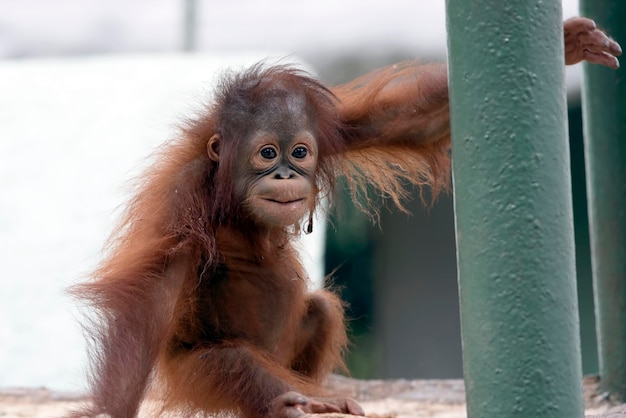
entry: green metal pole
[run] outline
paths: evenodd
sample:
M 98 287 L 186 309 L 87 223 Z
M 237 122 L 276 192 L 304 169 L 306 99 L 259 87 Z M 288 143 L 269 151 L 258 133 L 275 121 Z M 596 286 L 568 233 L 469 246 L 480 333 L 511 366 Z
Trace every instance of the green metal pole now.
M 583 89 L 583 111 L 585 130 L 585 143 L 591 251 L 595 294 L 598 347 L 601 380 L 599 388 L 622 400 L 626 400 L 626 78 L 626 69 L 616 71 L 598 66 L 585 65 Z M 599 26 L 606 29 L 617 41 L 626 42 L 626 3 L 622 0 L 583 0 L 580 5 L 583 15 L 593 18 Z
M 575 270 L 573 220 L 566 117 L 561 1 L 447 0 L 447 13 L 454 186 L 462 333 L 468 414 L 469 418 L 538 417 L 576 418 L 584 415 Z

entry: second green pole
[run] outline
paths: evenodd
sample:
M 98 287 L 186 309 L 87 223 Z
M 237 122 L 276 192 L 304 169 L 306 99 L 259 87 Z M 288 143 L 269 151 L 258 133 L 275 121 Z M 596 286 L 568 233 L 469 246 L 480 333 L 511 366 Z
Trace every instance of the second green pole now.
M 585 125 L 585 149 L 591 248 L 596 309 L 596 317 L 600 371 L 600 390 L 609 393 L 615 400 L 626 401 L 626 72 L 622 58 L 622 68 L 616 71 L 598 66 L 585 65 L 583 89 L 583 113 Z M 626 40 L 626 3 L 622 0 L 581 0 L 581 9 L 585 16 L 595 19 L 596 23 L 623 44 Z

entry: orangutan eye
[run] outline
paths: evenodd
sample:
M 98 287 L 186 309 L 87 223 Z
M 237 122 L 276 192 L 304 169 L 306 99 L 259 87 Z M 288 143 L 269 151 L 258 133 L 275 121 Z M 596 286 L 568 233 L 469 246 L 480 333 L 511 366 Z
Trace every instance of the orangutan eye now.
M 265 147 L 267 148 L 263 148 L 260 152 L 261 156 L 266 159 L 273 159 L 277 157 L 277 154 L 275 149 L 270 147 Z
M 305 147 L 297 147 L 297 148 L 293 150 L 292 155 L 293 157 L 298 159 L 302 159 L 306 157 L 308 151 L 307 150 Z

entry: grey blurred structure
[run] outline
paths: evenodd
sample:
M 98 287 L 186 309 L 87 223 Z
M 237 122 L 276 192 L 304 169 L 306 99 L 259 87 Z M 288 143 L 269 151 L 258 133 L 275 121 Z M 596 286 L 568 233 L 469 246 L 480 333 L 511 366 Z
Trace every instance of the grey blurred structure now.
M 197 0 L 184 0 L 184 13 L 183 36 L 183 50 L 188 52 L 196 50 L 197 15 Z

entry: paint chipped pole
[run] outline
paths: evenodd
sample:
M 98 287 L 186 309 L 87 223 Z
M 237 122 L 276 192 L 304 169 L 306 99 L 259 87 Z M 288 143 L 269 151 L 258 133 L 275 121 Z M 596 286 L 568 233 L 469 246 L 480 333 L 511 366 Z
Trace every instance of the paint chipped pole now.
M 545 418 L 580 418 L 584 415 L 575 271 L 574 240 L 569 157 L 567 136 L 561 3 L 557 1 L 446 0 L 447 15 L 456 224 L 463 350 L 468 414 L 470 418 L 540 417 Z
M 616 71 L 598 66 L 584 65 L 583 110 L 585 133 L 585 149 L 591 246 L 600 370 L 600 390 L 605 391 L 618 400 L 626 401 L 626 72 L 622 58 L 622 68 Z M 623 45 L 626 40 L 626 3 L 622 0 L 582 0 L 581 12 L 592 19 Z

